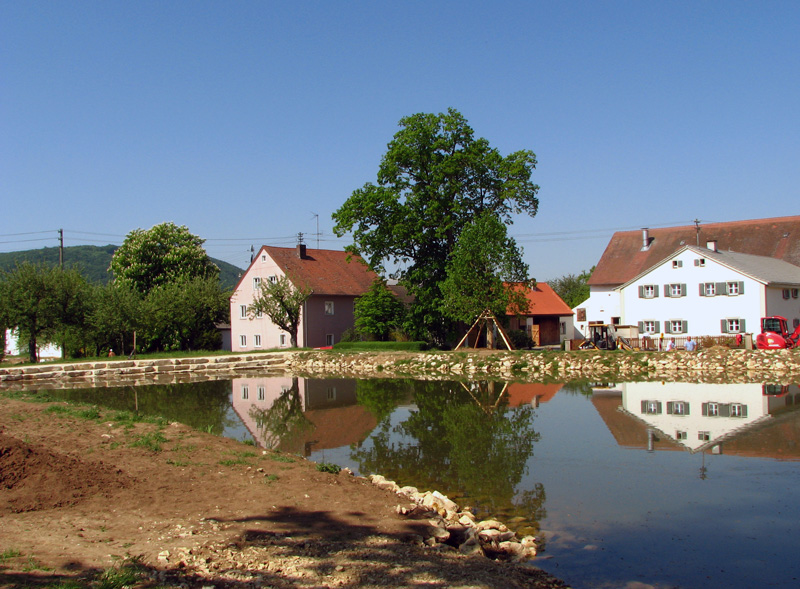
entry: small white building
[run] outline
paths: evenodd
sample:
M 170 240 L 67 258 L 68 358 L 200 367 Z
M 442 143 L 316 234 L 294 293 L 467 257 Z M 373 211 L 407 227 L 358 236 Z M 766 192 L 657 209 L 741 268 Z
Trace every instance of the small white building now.
M 774 258 L 737 253 L 716 251 L 712 241 L 710 249 L 686 245 L 654 266 L 615 289 L 619 292 L 621 320 L 623 324 L 638 325 L 640 335 L 666 334 L 700 336 L 760 332 L 760 317 L 778 315 L 785 316 L 794 327 L 800 324 L 800 267 Z

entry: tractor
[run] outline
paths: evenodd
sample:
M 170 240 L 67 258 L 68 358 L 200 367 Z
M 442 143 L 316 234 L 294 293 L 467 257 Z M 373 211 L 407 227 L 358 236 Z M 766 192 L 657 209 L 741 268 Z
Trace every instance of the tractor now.
M 790 334 L 788 330 L 788 323 L 786 318 L 779 316 L 772 316 L 761 318 L 761 333 L 756 336 L 756 348 L 769 350 L 772 349 L 787 349 L 795 347 L 800 344 L 800 325 Z

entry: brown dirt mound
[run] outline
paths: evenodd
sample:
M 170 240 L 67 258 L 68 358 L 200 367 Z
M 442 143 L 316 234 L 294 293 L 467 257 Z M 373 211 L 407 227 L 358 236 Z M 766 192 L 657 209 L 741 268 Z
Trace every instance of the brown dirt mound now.
M 70 456 L 55 453 L 40 445 L 28 444 L 16 438 L 0 433 L 0 501 L 0 513 L 19 513 L 75 505 L 84 498 L 99 494 L 108 495 L 115 490 L 129 486 L 131 479 L 119 470 L 99 462 L 86 462 Z

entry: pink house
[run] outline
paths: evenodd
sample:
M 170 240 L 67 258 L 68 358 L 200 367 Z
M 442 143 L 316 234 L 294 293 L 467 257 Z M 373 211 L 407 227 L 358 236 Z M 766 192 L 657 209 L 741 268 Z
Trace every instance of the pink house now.
M 231 311 L 231 348 L 233 352 L 286 347 L 290 346 L 290 335 L 273 324 L 266 316 L 250 318 L 248 310 L 262 281 L 273 281 L 284 275 L 296 286 L 309 288 L 312 293 L 303 307 L 297 337 L 299 347 L 325 347 L 341 341 L 343 332 L 354 325 L 354 303 L 356 298 L 366 292 L 377 277 L 358 257 L 342 251 L 307 249 L 303 243 L 294 248 L 261 247 L 237 285 L 230 299 Z

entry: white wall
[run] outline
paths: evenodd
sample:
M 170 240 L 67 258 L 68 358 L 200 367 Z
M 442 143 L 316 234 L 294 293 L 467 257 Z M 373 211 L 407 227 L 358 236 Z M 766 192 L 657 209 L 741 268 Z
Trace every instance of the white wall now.
M 789 296 L 788 300 L 783 298 L 783 293 L 785 289 L 776 287 L 768 287 L 766 293 L 766 309 L 765 316 L 769 316 L 778 315 L 787 318 L 790 332 L 794 330 L 794 321 L 800 322 L 800 298 L 793 297 L 792 294 L 796 293 L 800 296 L 800 290 L 796 287 L 787 288 Z
M 588 322 L 598 322 L 610 324 L 612 317 L 621 317 L 620 296 L 619 292 L 610 287 L 591 287 L 591 293 L 588 299 L 572 310 L 575 312 L 574 319 L 573 339 L 585 338 L 587 334 L 587 328 Z M 586 309 L 586 321 L 577 321 L 578 311 L 580 308 Z
M 672 320 L 684 320 L 688 322 L 687 334 L 693 336 L 722 335 L 721 320 L 728 318 L 745 319 L 745 332 L 757 334 L 760 330 L 760 321 L 764 297 L 764 285 L 709 259 L 705 259 L 705 266 L 695 266 L 695 260 L 702 257 L 690 249 L 670 258 L 647 274 L 621 289 L 622 323 L 634 325 L 641 321 L 650 320 L 660 321 L 660 332 L 666 332 L 665 322 Z M 699 296 L 700 283 L 743 282 L 745 293 L 736 295 Z M 674 297 L 664 297 L 664 286 L 670 284 L 686 284 L 686 296 Z M 654 285 L 659 290 L 656 298 L 639 298 L 639 286 Z M 673 260 L 680 262 L 680 267 L 673 267 Z

